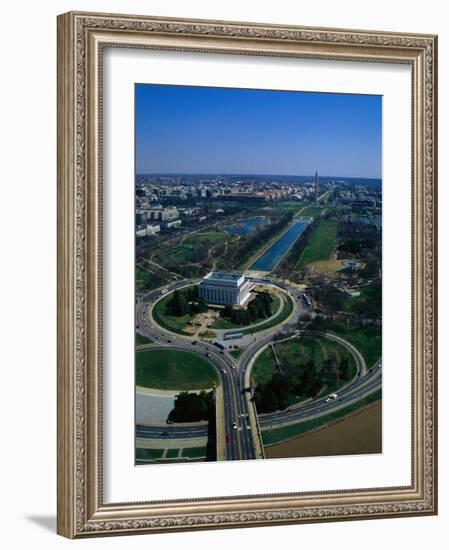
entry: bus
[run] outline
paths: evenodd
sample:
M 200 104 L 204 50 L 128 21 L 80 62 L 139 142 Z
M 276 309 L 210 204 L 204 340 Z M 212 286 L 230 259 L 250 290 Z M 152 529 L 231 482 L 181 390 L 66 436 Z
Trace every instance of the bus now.
M 243 337 L 243 333 L 241 332 L 237 333 L 228 333 L 224 335 L 224 339 L 226 340 L 235 339 L 239 339 Z

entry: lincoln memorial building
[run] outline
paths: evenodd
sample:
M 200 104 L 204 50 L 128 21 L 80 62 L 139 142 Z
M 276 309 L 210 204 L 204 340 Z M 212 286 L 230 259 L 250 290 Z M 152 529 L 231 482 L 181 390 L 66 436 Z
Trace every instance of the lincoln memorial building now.
M 242 305 L 246 302 L 250 295 L 250 283 L 241 273 L 221 272 L 212 272 L 203 278 L 199 286 L 199 291 L 200 297 L 205 299 L 209 304 L 232 305 Z

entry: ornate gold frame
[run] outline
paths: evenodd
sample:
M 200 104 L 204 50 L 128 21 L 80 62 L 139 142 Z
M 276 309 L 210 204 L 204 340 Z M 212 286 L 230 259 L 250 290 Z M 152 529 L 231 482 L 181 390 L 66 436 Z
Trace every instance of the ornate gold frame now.
M 58 533 L 71 538 L 104 535 L 266 525 L 435 514 L 437 510 L 436 384 L 437 319 L 436 146 L 437 37 L 427 35 L 296 27 L 243 23 L 71 12 L 58 17 Z M 102 414 L 101 409 L 102 337 L 101 304 L 102 299 L 101 210 L 101 52 L 104 46 L 149 48 L 251 55 L 281 56 L 410 64 L 412 71 L 413 245 L 412 258 L 413 297 L 412 448 L 412 485 L 405 487 L 311 493 L 250 496 L 140 503 L 103 504 L 102 495 Z

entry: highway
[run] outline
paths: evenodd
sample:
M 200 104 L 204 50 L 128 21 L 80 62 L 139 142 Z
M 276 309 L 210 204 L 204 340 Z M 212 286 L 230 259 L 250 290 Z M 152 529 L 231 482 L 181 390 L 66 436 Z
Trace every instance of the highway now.
M 262 428 L 281 427 L 302 420 L 324 415 L 345 407 L 355 402 L 381 388 L 381 373 L 379 369 L 359 378 L 344 389 L 339 391 L 337 399 L 326 402 L 325 398 L 316 399 L 300 406 L 294 407 L 289 410 L 276 412 L 265 415 L 260 415 L 259 421 Z
M 324 337 L 336 341 L 348 349 L 355 359 L 357 371 L 355 377 L 346 385 L 338 390 L 338 399 L 326 402 L 326 396 L 310 400 L 300 404 L 294 405 L 285 410 L 271 413 L 257 415 L 261 429 L 280 427 L 314 417 L 324 415 L 345 407 L 380 389 L 382 384 L 381 369 L 380 361 L 372 368 L 368 369 L 360 352 L 351 344 L 342 338 L 330 333 L 302 331 L 295 331 L 285 339 L 314 335 Z M 269 346 L 272 341 L 272 336 L 266 335 L 243 353 L 240 359 L 240 368 L 245 381 L 249 385 L 251 370 L 259 353 Z
M 235 361 L 226 355 L 211 344 L 200 340 L 194 345 L 191 338 L 185 337 L 171 333 L 167 337 L 168 333 L 154 322 L 148 320 L 148 304 L 163 296 L 160 291 L 149 293 L 144 297 L 145 301 L 139 302 L 136 308 L 136 323 L 138 331 L 143 335 L 158 342 L 158 347 L 187 351 L 204 355 L 215 367 L 220 378 L 223 389 L 224 403 L 224 413 L 226 440 L 226 460 L 239 460 L 247 458 L 254 458 L 254 447 L 250 431 L 247 427 L 246 417 L 248 413 L 246 401 L 241 394 L 242 383 L 237 374 Z M 186 437 L 184 427 L 169 425 L 165 428 L 158 428 L 153 432 L 148 431 L 147 427 L 138 424 L 136 431 L 140 437 L 171 437 L 159 435 L 165 432 L 176 438 Z M 171 286 L 171 290 L 192 284 L 194 281 L 180 281 Z
M 237 361 L 209 342 L 198 339 L 194 343 L 191 337 L 167 331 L 154 322 L 151 313 L 152 305 L 167 294 L 159 289 L 147 293 L 136 305 L 136 325 L 138 332 L 156 342 L 158 347 L 188 351 L 206 356 L 216 369 L 223 389 L 223 414 L 226 438 L 226 460 L 240 460 L 256 458 L 256 437 L 262 446 L 261 436 L 249 413 L 249 408 L 254 406 L 250 396 L 251 370 L 258 354 L 272 342 L 275 337 L 284 339 L 294 337 L 307 336 L 313 334 L 306 331 L 301 332 L 296 330 L 296 321 L 307 309 L 302 300 L 297 300 L 298 295 L 292 295 L 295 304 L 293 318 L 274 331 L 270 329 L 245 338 L 246 348 Z M 275 428 L 330 413 L 357 401 L 381 388 L 381 363 L 368 370 L 362 355 L 358 350 L 343 338 L 330 333 L 315 333 L 312 333 L 336 341 L 350 351 L 356 363 L 357 371 L 356 376 L 343 388 L 338 391 L 338 398 L 327 402 L 321 397 L 292 406 L 285 410 L 257 416 L 261 430 Z M 161 439 L 174 439 L 190 437 L 205 437 L 207 433 L 207 426 L 184 426 L 178 424 L 157 427 L 136 425 L 136 436 Z M 169 292 L 197 282 L 192 280 L 181 280 L 171 285 Z M 269 283 L 285 290 L 284 285 Z M 253 282 L 266 282 L 261 279 L 253 278 Z M 155 346 L 148 345 L 138 349 L 147 349 Z
M 196 427 L 188 427 L 177 425 L 175 427 L 170 425 L 164 426 L 154 426 L 136 425 L 136 437 L 146 438 L 169 439 L 179 439 L 189 437 L 206 437 L 208 433 L 208 429 L 207 425 L 204 425 Z

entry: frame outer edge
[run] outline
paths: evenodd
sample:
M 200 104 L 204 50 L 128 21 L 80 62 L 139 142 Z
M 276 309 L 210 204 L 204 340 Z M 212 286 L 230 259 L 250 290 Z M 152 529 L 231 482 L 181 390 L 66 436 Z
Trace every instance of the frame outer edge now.
M 433 507 L 434 515 L 438 515 L 439 511 L 438 455 L 438 310 L 438 196 L 438 36 L 434 35 L 432 40 L 433 44 L 432 54 L 433 68 L 432 109 L 433 123 L 432 133 L 433 153 L 432 163 L 433 169 L 433 186 L 432 190 L 433 198 L 433 231 L 432 235 L 433 255 L 433 293 L 432 297 L 433 311 L 433 316 L 432 320 L 433 328 L 433 392 L 434 399 L 433 404 L 433 489 Z
M 74 452 L 76 445 L 76 428 L 73 414 L 74 404 L 76 338 L 73 330 L 75 313 L 74 300 L 76 289 L 74 278 L 74 264 L 75 176 L 73 165 L 75 142 L 74 136 L 75 124 L 74 115 L 75 111 L 73 81 L 74 57 L 73 39 L 74 35 L 73 19 L 69 13 L 57 17 L 57 111 L 58 115 L 57 130 L 57 314 L 57 430 L 58 437 L 57 450 L 57 533 L 65 537 L 74 538 L 76 529 L 75 512 L 76 507 L 74 474 L 76 466 Z
M 151 518 L 144 513 L 131 517 L 119 509 L 116 517 L 107 513 L 105 518 L 96 518 L 95 510 L 101 503 L 101 489 L 98 485 L 98 477 L 89 470 L 98 457 L 90 445 L 98 435 L 92 408 L 96 410 L 98 395 L 93 395 L 87 384 L 99 384 L 95 372 L 98 349 L 90 345 L 98 327 L 95 321 L 96 304 L 91 303 L 97 294 L 88 290 L 92 279 L 92 264 L 95 254 L 86 244 L 96 236 L 95 206 L 85 200 L 100 199 L 86 183 L 93 176 L 86 161 L 95 132 L 86 130 L 86 123 L 91 122 L 92 104 L 86 102 L 86 81 L 92 83 L 92 74 L 85 70 L 87 28 L 103 29 L 104 23 L 98 23 L 95 18 L 120 20 L 119 28 L 107 27 L 113 32 L 122 33 L 128 22 L 132 32 L 145 30 L 157 32 L 163 26 L 162 34 L 173 36 L 187 34 L 195 38 L 206 35 L 243 38 L 257 42 L 275 37 L 278 43 L 291 40 L 310 43 L 329 40 L 335 48 L 337 42 L 359 44 L 358 31 L 335 30 L 336 38 L 326 29 L 310 31 L 302 27 L 288 27 L 247 23 L 225 22 L 214 28 L 211 21 L 202 21 L 79 12 L 69 12 L 58 17 L 58 494 L 57 533 L 69 538 L 199 529 L 210 529 L 357 519 L 437 514 L 436 369 L 437 323 L 437 238 L 437 180 L 436 173 L 437 151 L 437 69 L 436 65 L 437 39 L 433 36 L 383 33 L 381 42 L 375 31 L 362 31 L 374 53 L 386 47 L 394 49 L 399 57 L 408 51 L 421 51 L 429 69 L 421 83 L 417 97 L 427 97 L 427 111 L 419 100 L 427 132 L 419 135 L 424 142 L 419 149 L 427 169 L 424 179 L 423 165 L 419 166 L 420 193 L 424 195 L 427 204 L 422 205 L 424 229 L 421 244 L 424 248 L 426 266 L 422 290 L 428 291 L 425 310 L 425 327 L 429 332 L 421 336 L 429 347 L 419 352 L 422 360 L 428 358 L 426 383 L 430 402 L 422 396 L 427 408 L 427 423 L 421 427 L 423 440 L 434 451 L 428 454 L 423 447 L 418 455 L 420 486 L 427 494 L 414 497 L 425 500 L 344 506 L 321 507 L 303 510 L 264 509 L 248 512 L 231 510 L 207 514 L 170 513 Z M 423 465 L 423 454 L 430 461 Z M 102 511 L 114 512 L 114 507 Z M 295 29 L 305 29 L 298 34 Z

